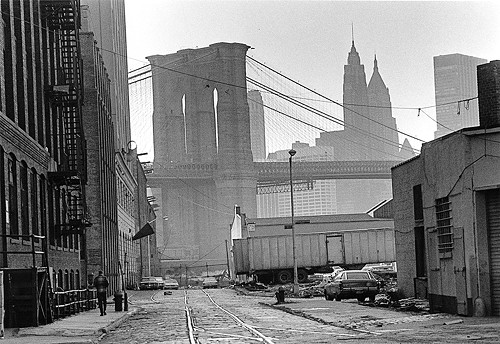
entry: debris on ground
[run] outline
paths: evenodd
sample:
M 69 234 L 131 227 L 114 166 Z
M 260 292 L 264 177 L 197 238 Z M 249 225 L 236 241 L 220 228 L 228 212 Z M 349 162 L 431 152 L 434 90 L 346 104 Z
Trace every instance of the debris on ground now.
M 368 301 L 359 303 L 367 306 L 374 307 L 392 308 L 396 310 L 415 312 L 422 312 L 429 313 L 430 309 L 428 300 L 413 298 L 405 298 L 397 286 L 397 279 L 391 277 L 386 279 L 380 279 L 382 287 L 374 302 Z M 325 282 L 316 280 L 306 283 L 300 283 L 298 295 L 293 293 L 293 283 L 283 284 L 275 284 L 268 285 L 258 282 L 252 281 L 240 284 L 240 286 L 251 292 L 261 292 L 263 296 L 270 296 L 274 298 L 281 287 L 284 290 L 285 298 L 301 298 L 324 297 L 324 288 Z
M 249 291 L 268 291 L 269 289 L 270 288 L 266 285 L 262 283 L 253 281 L 249 281 L 251 282 L 246 282 L 239 285 Z

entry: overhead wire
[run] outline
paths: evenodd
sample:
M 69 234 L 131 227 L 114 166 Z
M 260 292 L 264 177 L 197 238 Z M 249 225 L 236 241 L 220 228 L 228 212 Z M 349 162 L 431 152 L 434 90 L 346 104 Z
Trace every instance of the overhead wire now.
M 356 111 L 346 106 L 345 105 L 327 97 L 312 89 L 290 78 L 268 66 L 253 58 L 247 55 L 248 58 L 257 63 L 271 70 L 286 79 L 293 83 L 298 85 L 315 94 L 339 106 L 360 116 L 366 119 L 374 122 L 390 130 L 393 130 L 401 134 L 421 142 L 425 142 L 426 141 L 409 134 L 408 134 L 379 122 Z
M 213 82 L 217 84 L 219 84 L 246 89 L 246 85 L 244 86 L 231 84 L 226 82 L 223 82 L 209 78 L 200 76 L 194 75 L 190 73 L 179 71 L 168 67 L 150 64 L 152 66 L 170 71 L 191 77 L 198 78 L 206 81 Z M 417 140 L 424 142 L 424 141 L 413 136 L 399 131 L 398 132 L 402 133 L 402 134 Z M 338 124 L 343 124 L 341 123 L 343 122 L 338 119 L 334 119 L 336 120 Z M 391 128 L 387 126 L 376 121 L 373 121 L 383 126 Z M 304 86 L 299 84 L 301 86 L 309 90 L 311 90 Z M 292 80 L 287 77 L 285 75 L 285 78 L 290 80 Z M 358 113 L 353 110 L 349 110 L 356 113 Z M 316 92 L 319 96 L 320 94 Z M 337 102 L 333 101 L 331 101 L 335 103 Z M 334 118 L 336 117 L 332 117 L 332 119 Z M 365 117 L 366 119 L 366 116 L 362 116 Z
M 356 131 L 361 132 L 373 138 L 391 146 L 399 148 L 403 148 L 403 145 L 392 141 L 384 137 L 382 137 L 374 133 L 347 124 L 342 120 L 335 117 L 323 111 L 317 109 L 307 104 L 305 104 L 289 96 L 268 87 L 259 82 L 257 82 L 251 78 L 247 77 L 250 82 L 255 85 L 261 87 L 268 92 L 284 99 L 315 114 L 327 120 L 329 120 L 344 127 L 348 127 Z M 350 140 L 346 138 L 342 138 L 345 140 L 361 146 L 381 152 L 385 154 L 400 158 L 400 157 L 378 149 L 374 147 L 361 144 L 358 140 Z
M 432 108 L 447 105 L 454 104 L 458 102 L 467 102 L 474 99 L 478 98 L 477 96 L 456 101 L 428 106 L 422 107 L 397 107 L 393 106 L 390 108 L 397 109 L 411 109 L 418 110 Z M 12 18 L 34 26 L 39 28 L 49 33 L 58 33 L 57 29 L 56 31 L 43 26 L 16 16 L 12 15 L 12 13 L 3 11 L 0 10 L 0 13 L 8 15 Z M 122 54 L 118 52 L 100 47 L 98 49 L 127 59 L 139 62 L 145 64 L 144 60 L 132 57 L 127 54 Z M 180 72 L 181 71 L 170 70 L 172 71 L 194 77 L 203 79 L 209 81 L 211 81 L 230 86 L 239 87 L 244 87 L 240 85 L 234 85 L 198 76 Z M 356 106 L 379 107 L 374 105 L 344 104 L 335 101 L 325 97 L 326 101 L 333 102 L 340 106 L 349 105 Z M 128 72 L 129 74 L 139 70 L 147 67 L 152 65 L 150 63 L 143 66 L 137 68 Z M 272 69 L 266 65 L 247 55 L 247 57 L 262 65 L 267 68 Z M 401 134 L 408 136 L 413 138 L 412 136 L 401 132 Z M 160 67 L 168 70 L 168 68 L 160 66 L 154 66 L 156 67 Z M 414 139 L 424 142 L 426 142 L 422 140 L 414 137 Z M 151 76 L 144 78 L 146 79 L 151 77 Z M 310 90 L 315 93 L 317 91 Z M 132 77 L 137 77 L 137 75 Z M 292 79 L 289 80 L 293 81 Z M 316 94 L 320 95 L 319 93 Z
M 383 143 L 399 148 L 403 147 L 401 144 L 397 144 L 385 138 L 372 133 L 362 129 L 347 124 L 343 121 L 327 114 L 319 110 L 312 108 L 305 104 L 297 101 L 292 98 L 287 98 L 287 96 L 275 90 L 271 90 L 264 85 L 250 78 L 247 79 L 252 83 L 259 86 L 264 88 L 268 90 L 272 93 L 286 100 L 290 101 L 294 104 L 308 111 L 310 111 L 324 118 L 346 127 L 349 127 L 357 131 L 361 132 L 381 141 L 386 141 Z M 357 144 L 362 144 L 357 141 L 348 140 L 351 142 Z M 368 148 L 372 148 L 373 147 L 364 146 Z M 325 129 L 321 131 L 326 131 Z

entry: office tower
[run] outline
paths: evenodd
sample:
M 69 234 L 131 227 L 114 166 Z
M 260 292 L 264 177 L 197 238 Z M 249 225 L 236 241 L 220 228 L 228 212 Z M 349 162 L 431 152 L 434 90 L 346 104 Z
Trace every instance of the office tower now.
M 313 182 L 313 189 L 294 192 L 294 211 L 296 216 L 319 215 L 329 215 L 337 213 L 336 198 L 336 181 L 332 180 L 318 180 Z M 291 216 L 291 209 L 290 192 L 283 192 L 279 193 L 257 194 L 257 217 L 262 218 Z M 294 157 L 294 161 L 334 161 L 334 147 L 326 147 L 310 146 L 306 143 L 294 142 L 291 147 L 298 152 Z M 269 154 L 269 161 L 288 161 L 289 157 L 288 150 L 281 150 Z
M 477 65 L 486 63 L 487 60 L 471 56 L 457 54 L 434 56 L 434 72 L 435 94 L 437 129 L 435 132 L 435 139 L 449 133 L 465 127 L 475 126 L 479 125 L 478 104 L 477 99 L 458 103 L 459 100 L 473 98 L 477 96 L 477 80 L 476 69 Z

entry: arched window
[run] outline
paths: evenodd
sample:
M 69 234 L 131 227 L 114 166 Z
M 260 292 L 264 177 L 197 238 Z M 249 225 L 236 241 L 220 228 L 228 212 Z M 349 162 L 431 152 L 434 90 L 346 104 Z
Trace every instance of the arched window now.
M 40 224 L 39 228 L 40 228 L 39 234 L 43 236 L 45 236 L 45 240 L 47 240 L 47 217 L 46 213 L 47 209 L 46 202 L 47 202 L 46 197 L 46 183 L 45 176 L 41 174 L 40 176 L 39 183 L 39 198 L 40 220 Z
M 2 224 L 0 234 L 4 235 L 7 234 L 6 228 L 4 228 L 3 223 L 8 222 L 8 220 L 5 220 L 4 216 L 8 217 L 8 199 L 6 196 L 6 192 L 5 185 L 6 187 L 5 168 L 5 162 L 4 151 L 2 146 L 0 146 L 0 224 Z
M 70 273 L 70 282 L 69 284 L 70 290 L 74 290 L 76 289 L 75 286 L 75 274 L 73 270 L 71 270 Z
M 39 218 L 38 220 L 39 212 L 39 208 L 41 205 L 38 198 L 38 176 L 35 168 L 32 168 L 31 173 L 30 185 L 31 207 L 31 219 L 32 233 L 35 235 L 40 235 Z M 35 242 L 37 242 L 40 240 L 38 238 L 34 238 Z
M 69 290 L 70 288 L 69 273 L 67 269 L 66 269 L 64 273 L 64 290 Z
M 77 269 L 75 273 L 75 284 L 76 282 L 75 287 L 76 289 L 80 289 L 81 287 L 80 273 L 78 269 Z
M 20 182 L 21 204 L 21 226 L 23 235 L 29 235 L 29 203 L 28 198 L 29 200 L 28 187 L 28 168 L 26 162 L 22 161 L 20 167 Z
M 12 154 L 10 154 L 8 160 L 8 193 L 9 191 L 8 199 L 7 212 L 8 210 L 7 219 L 7 226 L 10 230 L 10 234 L 15 235 L 19 235 L 18 212 L 17 189 L 17 162 L 16 157 Z
M 63 289 L 64 289 L 63 282 L 63 272 L 60 268 L 58 271 L 57 287 Z
M 54 199 L 55 221 L 55 235 L 57 246 L 62 247 L 62 241 L 61 228 L 60 226 L 62 222 L 61 217 L 62 212 L 61 207 L 61 189 L 55 186 L 54 191 Z
M 49 237 L 49 241 L 50 245 L 56 245 L 56 234 L 55 227 L 54 206 L 54 189 L 53 184 L 49 182 L 47 190 L 47 205 L 48 221 Z

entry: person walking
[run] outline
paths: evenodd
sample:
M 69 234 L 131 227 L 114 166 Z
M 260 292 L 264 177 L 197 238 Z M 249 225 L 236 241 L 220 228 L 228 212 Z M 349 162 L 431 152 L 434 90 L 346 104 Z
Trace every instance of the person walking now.
M 102 270 L 100 270 L 97 277 L 95 277 L 94 282 L 94 286 L 95 286 L 97 290 L 97 294 L 98 304 L 100 311 L 100 316 L 106 315 L 106 308 L 107 288 L 109 284 L 109 283 L 107 279 L 104 275 Z

